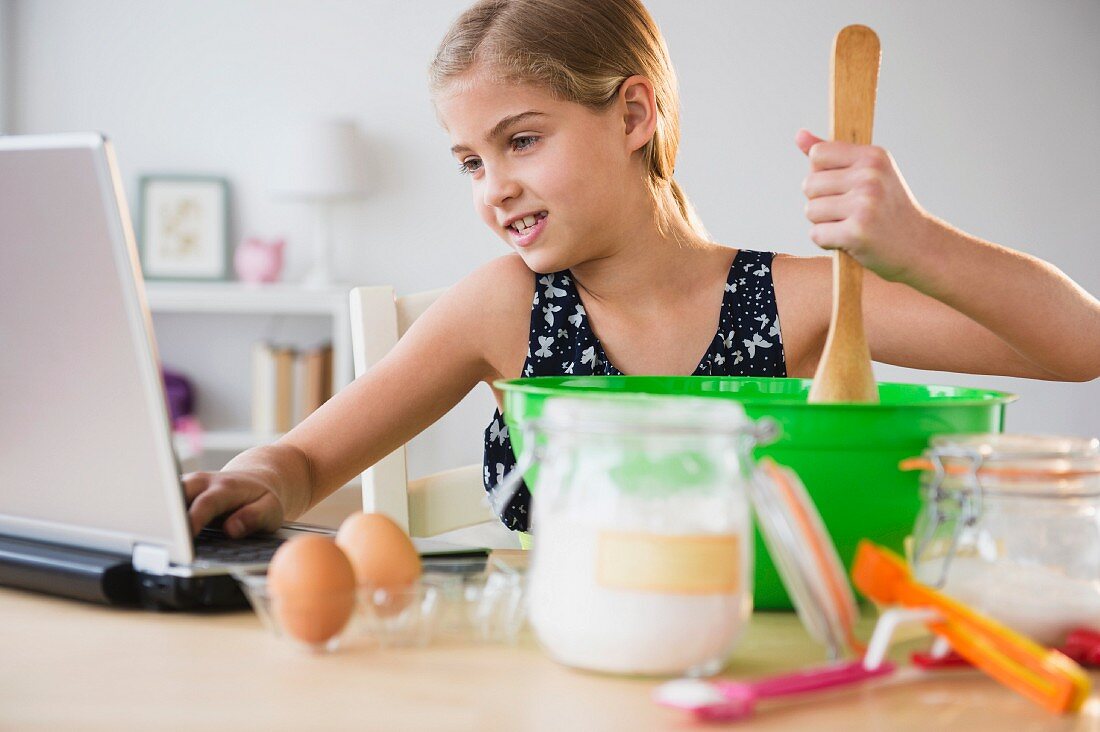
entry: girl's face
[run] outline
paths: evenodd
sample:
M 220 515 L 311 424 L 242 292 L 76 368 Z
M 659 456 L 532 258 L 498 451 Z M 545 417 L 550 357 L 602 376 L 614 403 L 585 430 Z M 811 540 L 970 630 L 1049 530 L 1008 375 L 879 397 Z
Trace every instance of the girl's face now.
M 536 86 L 507 84 L 475 70 L 455 82 L 437 101 L 438 113 L 451 138 L 453 152 L 462 173 L 471 177 L 474 207 L 483 221 L 536 272 L 549 273 L 609 254 L 638 222 L 638 192 L 645 190 L 638 157 L 633 158 L 616 103 L 605 112 L 595 112 L 579 104 L 558 100 Z

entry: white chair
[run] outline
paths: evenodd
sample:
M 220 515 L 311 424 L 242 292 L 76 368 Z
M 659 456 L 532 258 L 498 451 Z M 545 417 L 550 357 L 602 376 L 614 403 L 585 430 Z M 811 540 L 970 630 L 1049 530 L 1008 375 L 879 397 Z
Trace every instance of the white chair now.
M 482 531 L 449 533 L 448 540 L 469 539 L 469 543 L 498 546 L 518 546 L 518 542 L 502 524 L 485 502 L 481 464 L 473 464 L 410 481 L 407 474 L 406 449 L 402 446 L 362 473 L 362 507 L 364 511 L 385 513 L 417 537 L 435 536 L 467 527 L 484 526 Z M 394 347 L 416 318 L 423 314 L 444 290 L 428 291 L 398 298 L 390 286 L 356 287 L 350 291 L 352 350 L 356 377 L 364 373 Z

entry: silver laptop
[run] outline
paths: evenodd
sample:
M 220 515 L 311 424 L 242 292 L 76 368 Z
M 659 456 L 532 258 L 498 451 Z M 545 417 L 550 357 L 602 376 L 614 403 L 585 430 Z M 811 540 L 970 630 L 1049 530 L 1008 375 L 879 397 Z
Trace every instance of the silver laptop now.
M 285 526 L 275 534 L 234 541 L 210 528 L 192 541 L 169 425 L 169 416 L 132 228 L 112 147 L 103 134 L 0 136 L 0 583 L 100 602 L 179 608 L 242 605 L 245 599 L 228 573 L 232 567 L 264 565 L 279 543 L 297 532 L 330 530 L 298 524 Z M 423 554 L 485 556 L 486 551 L 437 543 L 418 544 Z

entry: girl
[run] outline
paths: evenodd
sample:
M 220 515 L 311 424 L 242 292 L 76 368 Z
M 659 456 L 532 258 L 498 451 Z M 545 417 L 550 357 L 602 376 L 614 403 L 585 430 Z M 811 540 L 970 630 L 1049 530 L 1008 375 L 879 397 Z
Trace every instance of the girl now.
M 275 527 L 296 517 L 439 418 L 480 382 L 553 374 L 683 374 L 812 376 L 827 334 L 831 297 L 831 264 L 828 257 L 801 258 L 732 248 L 712 242 L 673 176 L 679 138 L 676 79 L 660 31 L 639 0 L 482 0 L 457 19 L 443 40 L 429 71 L 434 102 L 461 173 L 470 176 L 475 210 L 512 252 L 480 268 L 449 290 L 414 325 L 389 355 L 276 443 L 245 451 L 216 473 L 191 473 L 183 479 L 194 532 L 218 515 L 227 515 L 224 528 L 234 538 Z M 920 208 L 886 150 L 826 141 L 799 130 L 795 142 L 808 157 L 810 172 L 803 182 L 811 239 L 823 249 L 844 249 L 868 269 L 863 297 L 867 337 L 874 360 L 917 368 L 1084 382 L 1100 375 L 1100 303 L 1053 266 L 1033 257 L 964 234 Z M 499 409 L 486 432 L 485 484 L 490 489 L 515 462 Z M 526 530 L 529 494 L 521 488 L 501 517 L 507 526 Z

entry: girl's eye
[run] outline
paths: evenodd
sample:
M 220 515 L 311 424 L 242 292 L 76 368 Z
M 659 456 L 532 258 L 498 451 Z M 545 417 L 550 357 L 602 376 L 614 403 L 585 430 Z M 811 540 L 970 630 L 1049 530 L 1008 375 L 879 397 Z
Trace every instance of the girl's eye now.
M 461 162 L 459 166 L 459 172 L 462 174 L 471 174 L 476 172 L 480 168 L 481 162 L 478 158 L 470 158 Z
M 533 136 L 520 136 L 511 140 L 511 145 L 513 149 L 518 151 L 528 149 L 537 142 L 540 138 Z M 482 163 L 480 159 L 472 157 L 462 161 L 459 165 L 459 170 L 460 174 L 472 174 L 480 170 Z
M 513 149 L 520 150 L 531 147 L 539 138 L 532 136 L 521 136 L 513 139 L 512 142 Z

